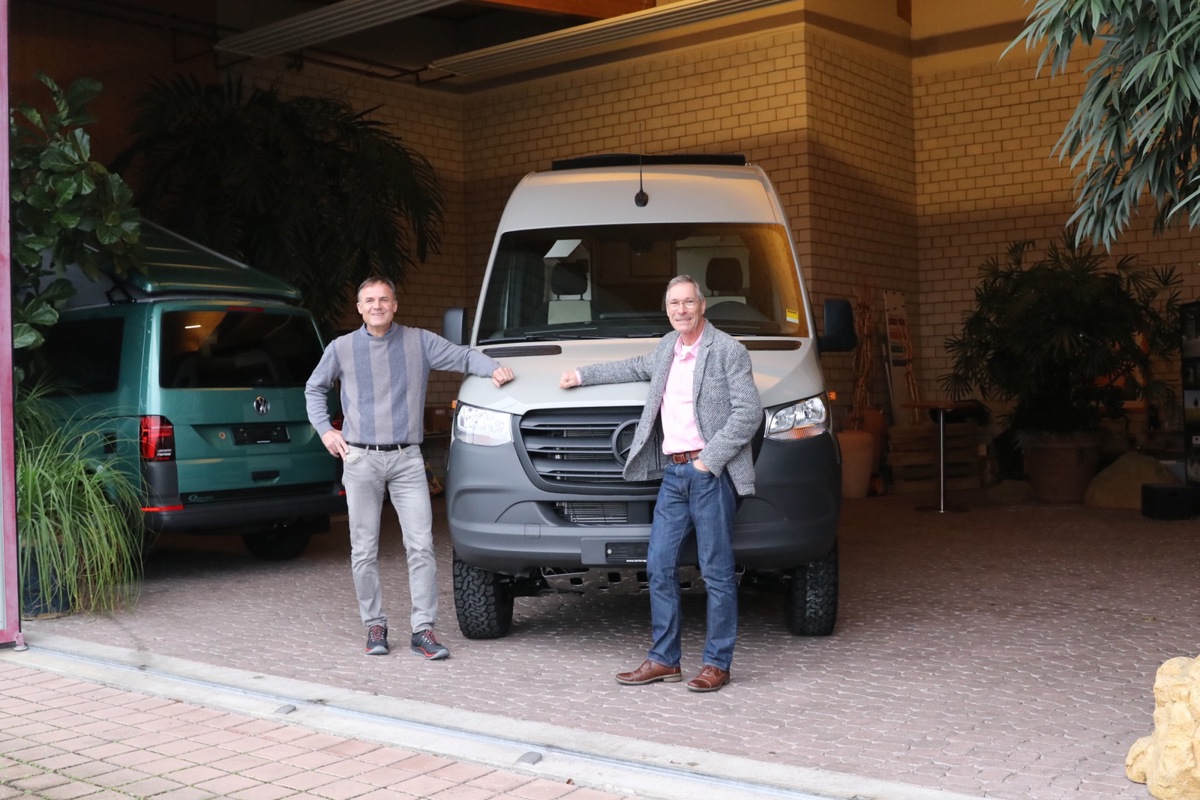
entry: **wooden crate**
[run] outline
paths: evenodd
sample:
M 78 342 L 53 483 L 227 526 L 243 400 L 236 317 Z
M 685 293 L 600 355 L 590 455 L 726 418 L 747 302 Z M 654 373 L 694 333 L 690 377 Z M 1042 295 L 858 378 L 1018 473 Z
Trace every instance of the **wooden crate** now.
M 939 476 L 938 447 L 938 427 L 932 423 L 908 426 L 893 426 L 889 431 L 888 463 L 891 469 L 892 489 L 895 493 L 937 491 Z M 978 488 L 981 484 L 979 448 L 983 430 L 979 424 L 970 423 L 948 423 L 945 427 L 945 469 L 947 490 Z

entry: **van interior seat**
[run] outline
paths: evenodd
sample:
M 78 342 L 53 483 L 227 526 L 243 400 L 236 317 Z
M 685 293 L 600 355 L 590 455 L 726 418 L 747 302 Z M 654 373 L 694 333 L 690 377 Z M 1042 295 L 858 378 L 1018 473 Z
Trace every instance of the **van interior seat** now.
M 747 303 L 746 298 L 741 295 L 743 276 L 741 262 L 735 257 L 715 257 L 710 259 L 706 271 L 705 282 L 710 293 L 707 302 L 708 306 L 724 302 L 730 302 Z
M 587 268 L 589 264 L 585 261 L 560 262 L 551 269 L 551 292 L 555 298 L 547 303 L 546 323 L 552 324 L 592 320 L 591 301 L 583 298 L 588 286 Z M 569 299 L 577 294 L 578 299 Z

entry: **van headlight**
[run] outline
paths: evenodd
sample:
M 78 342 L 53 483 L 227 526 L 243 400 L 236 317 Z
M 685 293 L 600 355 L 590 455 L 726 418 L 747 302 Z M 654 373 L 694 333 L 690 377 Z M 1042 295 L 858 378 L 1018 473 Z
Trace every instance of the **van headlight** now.
M 777 440 L 792 440 L 808 438 L 824 434 L 828 429 L 827 405 L 823 394 L 792 404 L 766 409 L 766 438 Z
M 512 442 L 512 414 L 460 404 L 455 417 L 455 439 L 465 443 L 486 446 L 497 446 Z

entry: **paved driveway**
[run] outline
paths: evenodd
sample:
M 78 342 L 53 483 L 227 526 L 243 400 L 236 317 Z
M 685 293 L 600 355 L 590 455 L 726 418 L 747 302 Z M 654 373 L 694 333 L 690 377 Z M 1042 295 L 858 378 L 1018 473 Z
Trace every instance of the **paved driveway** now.
M 449 550 L 441 501 L 434 502 L 443 592 L 440 637 L 453 651 L 450 661 L 426 663 L 399 647 L 387 658 L 365 657 L 350 581 L 344 521 L 294 563 L 256 562 L 233 540 L 169 537 L 149 560 L 141 603 L 112 617 L 77 617 L 27 622 L 26 629 L 266 674 L 438 704 L 451 716 L 459 709 L 633 738 L 652 750 L 657 742 L 994 798 L 1147 798 L 1147 791 L 1124 778 L 1124 758 L 1133 740 L 1152 731 L 1154 672 L 1165 658 L 1200 653 L 1200 602 L 1194 590 L 1200 559 L 1200 522 L 1153 522 L 1132 511 L 1100 511 L 1068 506 L 988 506 L 976 495 L 953 496 L 973 507 L 967 513 L 939 515 L 914 511 L 921 498 L 909 495 L 847 501 L 841 542 L 842 598 L 837 632 L 827 639 L 801 639 L 786 635 L 779 596 L 744 594 L 732 685 L 717 694 L 696 696 L 680 684 L 621 687 L 611 674 L 640 663 L 648 640 L 648 600 L 629 596 L 518 598 L 512 636 L 498 641 L 467 641 L 458 634 L 450 591 Z M 407 583 L 399 533 L 393 520 L 385 526 L 382 567 L 393 631 L 407 628 Z M 703 598 L 685 601 L 684 672 L 698 670 L 703 639 Z

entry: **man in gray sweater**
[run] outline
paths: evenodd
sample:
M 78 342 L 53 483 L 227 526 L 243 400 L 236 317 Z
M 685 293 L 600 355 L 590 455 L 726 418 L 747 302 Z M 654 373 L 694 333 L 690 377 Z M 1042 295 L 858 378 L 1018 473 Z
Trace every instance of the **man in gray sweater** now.
M 352 574 L 362 623 L 368 630 L 366 652 L 369 656 L 388 653 L 387 630 L 377 559 L 381 508 L 385 494 L 389 496 L 400 520 L 409 573 L 411 604 L 411 651 L 435 661 L 449 657 L 449 650 L 437 641 L 433 632 L 438 612 L 436 565 L 432 540 L 432 515 L 424 458 L 420 449 L 428 375 L 431 370 L 449 370 L 490 377 L 497 388 L 514 378 L 512 370 L 473 349 L 455 344 L 424 329 L 401 326 L 392 322 L 398 307 L 393 281 L 371 276 L 358 287 L 357 306 L 365 325 L 332 341 L 305 386 L 307 416 L 330 454 L 342 459 L 350 530 Z M 340 399 L 344 419 L 341 431 L 332 426 L 327 399 L 335 381 L 340 382 Z
M 686 686 L 694 692 L 715 692 L 728 683 L 737 627 L 737 589 L 732 537 L 737 495 L 754 494 L 753 439 L 764 420 L 748 351 L 740 342 L 705 321 L 706 301 L 692 277 L 682 274 L 669 282 L 664 303 L 673 328 L 651 353 L 625 360 L 587 366 L 561 375 L 560 388 L 593 384 L 647 381 L 651 384 L 624 470 L 626 480 L 644 481 L 661 475 L 662 481 L 655 507 L 647 558 L 651 606 L 652 643 L 645 661 L 636 670 L 616 674 L 618 683 L 635 685 L 682 680 L 680 606 L 677 571 L 681 548 L 688 537 L 695 533 L 700 569 L 707 589 L 707 633 L 702 670 Z

